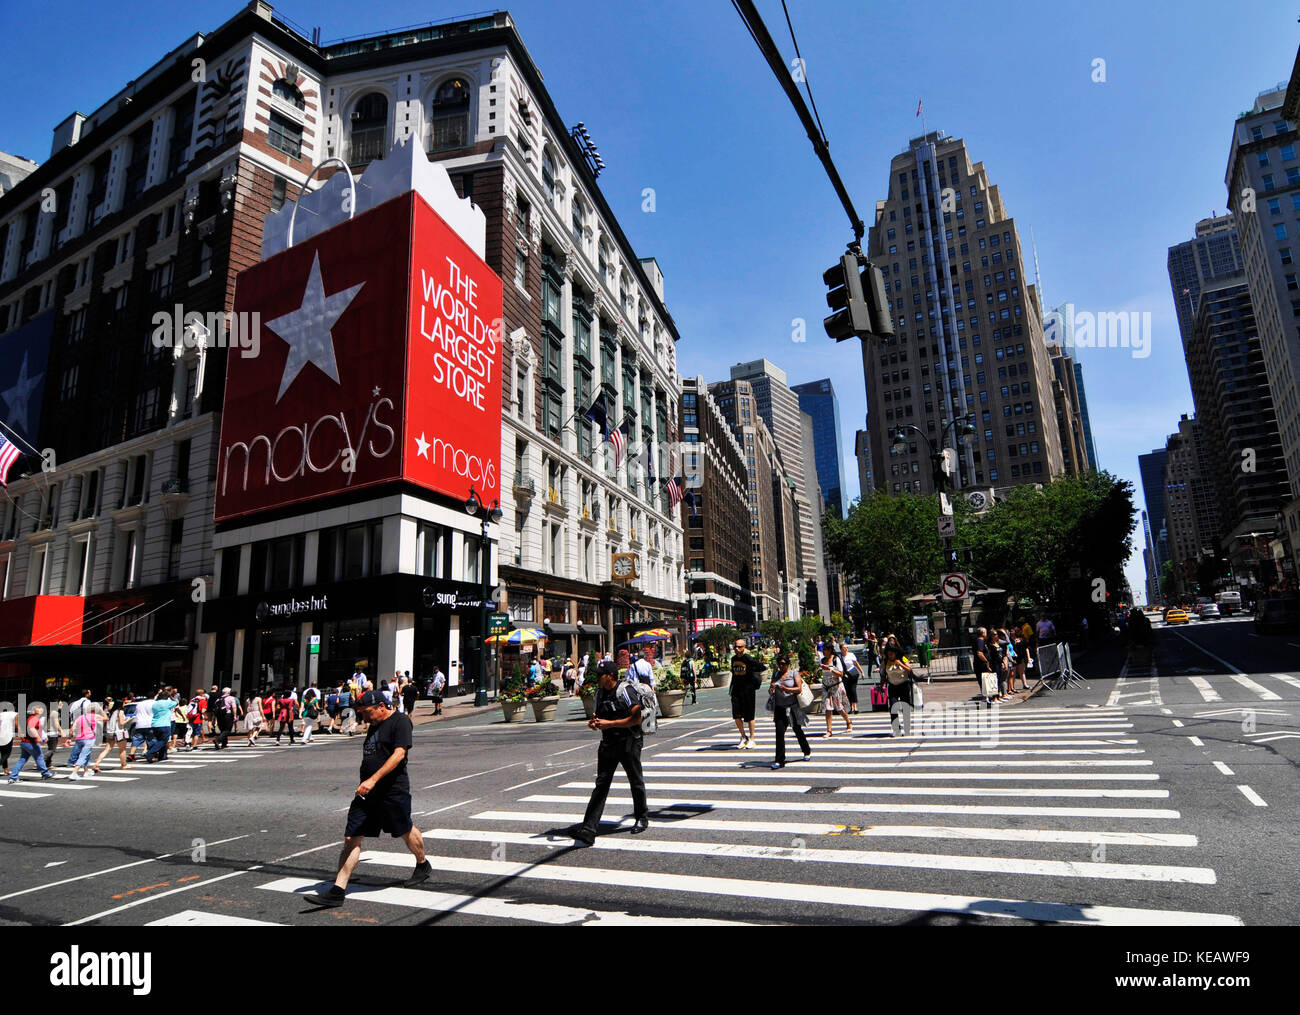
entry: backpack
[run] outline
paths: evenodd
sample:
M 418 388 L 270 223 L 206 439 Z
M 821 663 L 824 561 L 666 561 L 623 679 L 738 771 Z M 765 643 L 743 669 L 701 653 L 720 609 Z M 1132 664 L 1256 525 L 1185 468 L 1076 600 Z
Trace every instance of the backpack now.
M 318 698 L 314 696 L 305 702 L 303 715 L 307 718 L 313 720 L 319 717 L 320 711 Z
M 630 708 L 636 705 L 641 705 L 641 730 L 644 736 L 657 733 L 658 717 L 657 696 L 651 687 L 634 678 L 623 680 L 616 689 L 616 693 Z

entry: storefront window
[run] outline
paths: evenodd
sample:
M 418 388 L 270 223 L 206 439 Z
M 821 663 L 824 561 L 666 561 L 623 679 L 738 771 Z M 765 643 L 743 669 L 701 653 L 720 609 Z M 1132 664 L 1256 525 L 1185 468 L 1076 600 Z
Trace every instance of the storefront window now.
M 418 528 L 417 573 L 425 577 L 446 578 L 451 574 L 449 566 L 451 549 L 449 530 L 441 526 L 421 522 Z
M 551 623 L 567 623 L 569 619 L 569 604 L 567 600 L 547 598 L 544 601 L 544 615 Z
M 365 663 L 367 675 L 377 680 L 385 675 L 376 675 L 375 668 L 377 661 L 379 624 L 377 616 L 325 622 L 323 626 L 320 657 L 318 668 L 318 681 L 322 686 L 340 683 L 350 677 L 359 663 Z
M 535 618 L 535 598 L 532 593 L 515 590 L 508 590 L 508 611 L 512 620 L 517 623 L 534 622 Z
M 318 582 L 327 582 L 367 577 L 378 574 L 382 557 L 382 522 L 377 520 L 365 524 L 321 530 L 318 564 Z

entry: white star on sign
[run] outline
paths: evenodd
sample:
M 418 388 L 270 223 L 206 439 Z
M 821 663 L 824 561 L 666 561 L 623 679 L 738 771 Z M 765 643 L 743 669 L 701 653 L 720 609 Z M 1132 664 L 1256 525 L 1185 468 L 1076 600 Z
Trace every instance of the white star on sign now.
M 419 437 L 415 439 L 417 444 L 417 452 L 419 456 L 428 458 L 428 450 L 431 445 L 425 438 L 423 431 Z
M 381 389 L 377 386 L 375 386 L 372 391 L 372 397 L 379 397 Z
M 10 425 L 25 435 L 31 435 L 30 402 L 31 394 L 40 388 L 44 373 L 28 376 L 28 354 L 24 352 L 19 374 L 13 386 L 0 395 L 9 411 Z
M 332 328 L 345 311 L 364 282 L 326 297 L 317 254 L 314 260 L 299 309 L 268 322 L 266 326 L 284 340 L 291 347 L 275 402 L 280 400 L 305 365 L 312 363 L 337 384 L 339 379 L 331 333 Z

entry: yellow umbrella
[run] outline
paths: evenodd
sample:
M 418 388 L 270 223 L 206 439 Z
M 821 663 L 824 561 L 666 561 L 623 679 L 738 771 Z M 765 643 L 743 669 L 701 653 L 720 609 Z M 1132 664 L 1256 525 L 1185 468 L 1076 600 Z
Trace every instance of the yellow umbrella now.
M 486 640 L 491 643 L 519 644 L 543 640 L 547 637 L 542 630 L 534 628 L 520 628 L 504 634 L 492 636 Z
M 633 636 L 636 638 L 647 637 L 663 639 L 668 639 L 672 637 L 671 633 L 665 629 L 660 628 L 658 629 L 652 629 L 638 632 Z

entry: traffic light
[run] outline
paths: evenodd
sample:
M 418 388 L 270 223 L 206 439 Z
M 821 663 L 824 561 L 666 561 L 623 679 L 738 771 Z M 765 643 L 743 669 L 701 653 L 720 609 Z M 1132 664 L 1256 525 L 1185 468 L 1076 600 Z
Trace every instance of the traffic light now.
M 837 312 L 823 320 L 828 337 L 841 341 L 851 337 L 866 338 L 889 336 L 894 333 L 889 302 L 882 273 L 879 269 L 856 254 L 846 253 L 838 263 L 823 274 L 824 283 L 831 289 L 826 298 L 830 309 Z
M 837 264 L 826 271 L 823 276 L 824 282 L 830 289 L 826 297 L 827 304 L 835 313 L 823 320 L 828 336 L 838 341 L 869 333 L 871 329 L 870 314 L 862 287 L 861 267 L 858 257 L 851 253 L 846 253 Z

